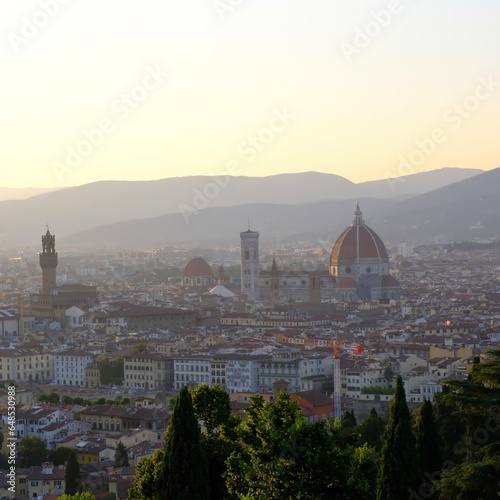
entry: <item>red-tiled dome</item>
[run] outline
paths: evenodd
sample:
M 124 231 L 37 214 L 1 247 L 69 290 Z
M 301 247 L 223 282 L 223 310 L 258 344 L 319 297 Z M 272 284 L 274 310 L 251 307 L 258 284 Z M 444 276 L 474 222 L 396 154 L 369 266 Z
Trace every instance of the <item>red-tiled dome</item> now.
M 343 232 L 336 241 L 332 249 L 331 258 L 331 266 L 337 266 L 339 259 L 345 259 L 349 260 L 360 259 L 388 259 L 388 254 L 386 248 L 380 237 L 364 223 L 359 205 L 357 205 L 352 225 Z
M 185 267 L 183 271 L 183 277 L 213 277 L 213 273 L 212 270 L 208 264 L 203 258 L 199 257 L 195 257 L 190 260 Z

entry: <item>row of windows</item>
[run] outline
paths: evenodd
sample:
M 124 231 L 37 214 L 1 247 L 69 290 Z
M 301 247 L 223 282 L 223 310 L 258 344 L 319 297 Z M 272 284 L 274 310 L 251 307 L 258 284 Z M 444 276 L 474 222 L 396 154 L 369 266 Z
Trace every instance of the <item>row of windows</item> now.
M 203 366 L 195 365 L 197 366 L 189 365 L 184 365 L 180 364 L 175 367 L 176 371 L 203 372 L 208 372 L 209 370 L 209 366 L 207 365 Z
M 196 374 L 196 375 L 192 374 L 188 375 L 189 374 L 183 375 L 185 374 L 176 374 L 175 379 L 175 380 L 180 381 L 205 382 L 209 382 L 209 375 L 200 375 Z
M 53 483 L 55 487 L 63 485 L 61 484 L 63 483 L 59 480 L 54 480 Z M 39 481 L 31 481 L 30 484 L 32 487 L 36 487 L 39 486 Z M 48 481 L 43 481 L 43 485 L 49 485 L 50 483 L 50 481 L 46 480 Z M 20 481 L 21 483 L 21 480 Z
M 24 364 L 22 365 L 24 370 L 29 369 L 33 369 L 31 364 L 28 365 Z M 38 363 L 35 364 L 35 369 L 38 369 L 39 367 Z M 19 370 L 21 369 L 21 365 L 19 365 L 18 367 L 17 365 L 17 370 Z M 40 368 L 44 368 L 44 364 L 42 362 Z M 1 359 L 0 362 L 0 371 L 2 368 Z M 49 368 L 49 364 L 47 362 L 47 368 Z M 8 366 L 6 367 L 9 368 Z M 8 365 L 8 363 L 6 364 Z
M 97 423 L 90 420 L 89 419 L 87 423 L 92 424 L 92 429 L 95 430 L 97 429 L 102 430 L 120 430 L 120 423 L 116 423 L 116 424 L 113 422 L 109 423 L 108 421 L 102 422 Z
M 140 375 L 134 374 L 132 377 L 132 374 L 125 374 L 125 378 L 127 379 L 142 380 L 153 380 L 153 375 L 144 375 L 138 374 Z
M 57 355 L 56 354 L 55 359 L 57 362 L 68 361 L 72 363 L 74 362 L 77 363 L 87 363 L 93 360 L 91 357 L 87 356 L 82 360 L 83 359 L 81 357 L 73 356 L 61 356 Z
M 136 363 L 143 364 L 147 363 L 152 364 L 154 363 L 154 360 L 150 359 L 138 358 L 126 358 L 126 361 L 132 363 Z M 161 364 L 159 363 L 157 363 L 157 367 L 160 368 Z
M 74 382 L 74 384 L 73 384 L 73 380 L 70 380 L 68 381 L 64 379 L 57 379 L 57 384 L 65 385 L 79 385 L 84 386 L 85 382 L 83 380 L 77 381 Z

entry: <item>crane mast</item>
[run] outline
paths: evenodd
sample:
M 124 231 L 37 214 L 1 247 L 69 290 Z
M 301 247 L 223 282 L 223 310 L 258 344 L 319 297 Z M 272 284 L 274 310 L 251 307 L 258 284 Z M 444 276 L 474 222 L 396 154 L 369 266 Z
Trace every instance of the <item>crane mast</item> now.
M 341 394 L 341 390 L 342 386 L 341 379 L 340 352 L 348 343 L 334 340 L 333 344 L 334 354 L 333 368 L 334 384 L 334 418 L 338 419 L 339 425 L 342 420 Z M 362 354 L 363 350 L 362 345 L 358 344 L 354 344 L 353 354 L 357 355 Z
M 337 418 L 340 425 L 342 419 L 341 400 L 341 378 L 340 359 L 340 355 L 341 343 L 337 341 L 334 341 L 334 381 L 334 416 L 336 420 Z

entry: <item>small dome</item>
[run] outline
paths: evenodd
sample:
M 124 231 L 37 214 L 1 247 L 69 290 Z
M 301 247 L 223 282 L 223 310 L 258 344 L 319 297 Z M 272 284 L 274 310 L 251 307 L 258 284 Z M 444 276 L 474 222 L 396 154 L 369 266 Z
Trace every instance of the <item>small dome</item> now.
M 183 277 L 213 277 L 213 273 L 212 270 L 206 261 L 201 257 L 195 257 L 190 260 L 185 267 L 183 271 Z

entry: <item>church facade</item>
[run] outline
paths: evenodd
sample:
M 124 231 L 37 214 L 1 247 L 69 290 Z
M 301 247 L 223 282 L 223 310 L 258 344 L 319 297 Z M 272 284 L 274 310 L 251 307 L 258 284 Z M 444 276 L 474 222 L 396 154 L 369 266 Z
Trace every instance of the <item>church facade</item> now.
M 349 302 L 363 301 L 398 300 L 400 296 L 400 284 L 389 272 L 389 258 L 387 250 L 381 238 L 365 224 L 359 205 L 357 203 L 351 225 L 342 232 L 333 245 L 331 252 L 328 272 L 299 272 L 294 273 L 278 271 L 274 257 L 271 271 L 260 271 L 260 300 L 275 304 L 290 301 L 300 301 L 317 303 L 330 301 Z

